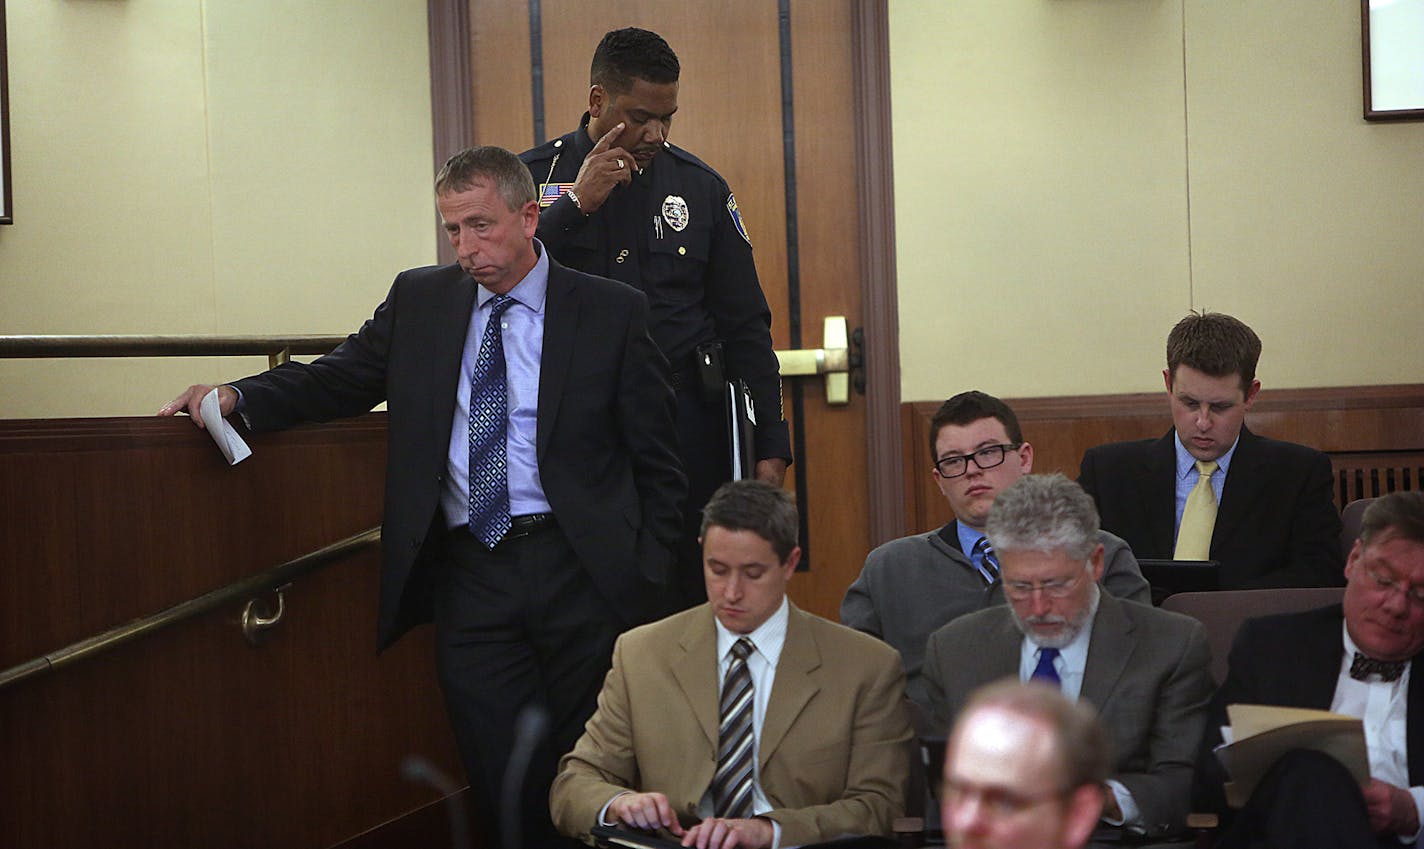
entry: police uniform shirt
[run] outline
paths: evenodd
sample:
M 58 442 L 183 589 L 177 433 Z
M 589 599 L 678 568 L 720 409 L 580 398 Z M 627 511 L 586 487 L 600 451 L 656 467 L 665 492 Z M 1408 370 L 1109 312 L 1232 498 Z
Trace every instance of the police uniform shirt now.
M 566 195 L 594 143 L 588 134 L 589 115 L 585 113 L 577 130 L 520 155 L 539 188 L 541 212 L 537 235 L 556 260 L 571 268 L 625 282 L 643 291 L 650 298 L 651 334 L 676 373 L 695 375 L 692 358 L 699 343 L 722 340 L 727 376 L 747 381 L 756 413 L 756 458 L 791 457 L 789 433 L 782 417 L 779 371 L 770 336 L 770 312 L 757 276 L 750 244 L 729 186 L 715 171 L 687 152 L 670 144 L 628 185 L 615 187 L 602 207 L 585 217 Z

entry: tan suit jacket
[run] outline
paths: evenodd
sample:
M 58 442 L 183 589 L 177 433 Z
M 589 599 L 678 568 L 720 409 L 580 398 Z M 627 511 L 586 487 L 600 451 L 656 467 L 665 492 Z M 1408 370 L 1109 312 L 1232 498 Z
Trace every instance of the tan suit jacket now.
M 782 845 L 810 843 L 849 834 L 890 834 L 893 819 L 902 813 L 911 732 L 904 709 L 904 676 L 898 653 L 880 641 L 790 606 L 787 630 L 758 748 L 760 786 L 774 810 L 764 815 L 780 824 Z M 718 668 L 716 631 L 712 609 L 706 604 L 622 634 L 615 647 L 612 666 L 598 699 L 598 708 L 572 752 L 564 757 L 551 791 L 551 813 L 560 832 L 586 839 L 601 810 L 617 794 L 627 791 L 664 792 L 685 827 L 699 821 L 698 806 L 715 773 L 718 715 Z

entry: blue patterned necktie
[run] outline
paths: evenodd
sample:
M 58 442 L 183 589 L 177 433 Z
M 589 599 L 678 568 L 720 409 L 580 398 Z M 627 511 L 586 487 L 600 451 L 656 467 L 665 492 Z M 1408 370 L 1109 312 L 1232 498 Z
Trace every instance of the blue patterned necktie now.
M 487 548 L 493 549 L 511 528 L 506 456 L 507 409 L 506 392 L 506 364 L 502 339 L 502 313 L 516 302 L 507 295 L 498 295 L 489 301 L 491 307 L 472 376 L 469 410 L 469 508 L 470 530 Z
M 999 578 L 999 564 L 992 546 L 986 537 L 981 537 L 975 544 L 971 554 L 978 557 L 982 568 L 986 574 L 986 580 L 991 584 Z
M 1041 648 L 1038 663 L 1030 677 L 1031 680 L 1039 680 L 1061 689 L 1061 679 L 1054 665 L 1054 660 L 1059 656 L 1060 652 L 1058 648 Z

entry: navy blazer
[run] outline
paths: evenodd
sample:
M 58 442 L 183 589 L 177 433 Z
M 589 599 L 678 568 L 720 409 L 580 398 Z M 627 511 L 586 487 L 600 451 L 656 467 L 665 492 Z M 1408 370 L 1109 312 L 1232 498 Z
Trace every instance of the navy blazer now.
M 1210 558 L 1221 563 L 1221 589 L 1244 589 L 1289 586 L 1343 586 L 1343 558 L 1340 545 L 1341 521 L 1332 499 L 1333 474 L 1329 458 L 1313 448 L 1258 436 L 1243 426 L 1224 484 L 1210 549 Z M 1171 559 L 1175 548 L 1176 514 L 1175 509 L 1176 433 L 1172 429 L 1160 439 L 1113 443 L 1088 449 L 1081 462 L 1079 482 L 1097 503 L 1102 528 L 1125 539 L 1139 559 Z
M 649 337 L 647 298 L 627 285 L 564 268 L 550 258 L 541 359 L 536 432 L 537 459 L 544 493 L 580 561 L 602 593 L 630 625 L 656 618 L 665 608 L 663 587 L 680 531 L 680 511 L 687 487 L 676 452 L 675 403 L 667 362 Z M 431 619 L 428 571 L 415 568 L 429 557 L 439 557 L 440 505 L 463 349 L 478 285 L 456 264 L 401 272 L 372 318 L 333 352 L 309 364 L 292 362 L 233 384 L 243 393 L 244 416 L 255 431 L 361 414 L 385 400 L 389 414 L 378 645 L 384 649 L 412 626 Z

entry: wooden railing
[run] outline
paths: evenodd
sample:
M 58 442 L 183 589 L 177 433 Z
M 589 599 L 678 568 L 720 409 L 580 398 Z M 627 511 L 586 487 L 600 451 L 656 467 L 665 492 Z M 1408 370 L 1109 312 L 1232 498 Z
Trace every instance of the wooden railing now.
M 330 352 L 346 338 L 339 336 L 168 336 L 146 335 L 0 335 L 0 358 L 88 358 L 238 356 L 263 355 L 269 357 L 269 366 L 275 366 L 290 359 L 294 355 L 317 355 Z
M 0 420 L 0 561 L 4 565 L 0 612 L 0 813 L 7 845 L 75 849 L 99 845 L 193 845 L 287 849 L 351 842 L 364 848 L 442 844 L 440 818 L 419 837 L 391 842 L 388 833 L 412 834 L 410 812 L 433 811 L 441 793 L 401 778 L 401 761 L 417 753 L 451 775 L 460 771 L 436 680 L 431 630 L 417 629 L 378 656 L 374 646 L 380 558 L 376 548 L 384 484 L 386 415 L 375 413 L 343 421 L 297 428 L 252 439 L 253 457 L 228 467 L 206 434 L 184 421 L 156 417 Z M 343 341 L 337 337 L 10 337 L 0 337 L 0 358 L 79 357 L 319 354 Z M 251 630 L 276 618 L 276 610 L 242 602 L 288 584 L 282 621 L 253 646 L 236 637 L 245 618 Z M 253 576 L 252 563 L 283 564 Z
M 376 527 L 316 550 L 277 566 L 150 615 L 104 631 L 0 672 L 0 690 L 38 676 L 94 657 L 157 631 L 244 599 L 248 600 L 241 621 L 243 635 L 251 642 L 256 642 L 262 629 L 279 625 L 283 615 L 282 590 L 294 581 L 380 542 L 380 528 Z M 278 607 L 268 613 L 257 596 L 274 591 L 278 594 Z

